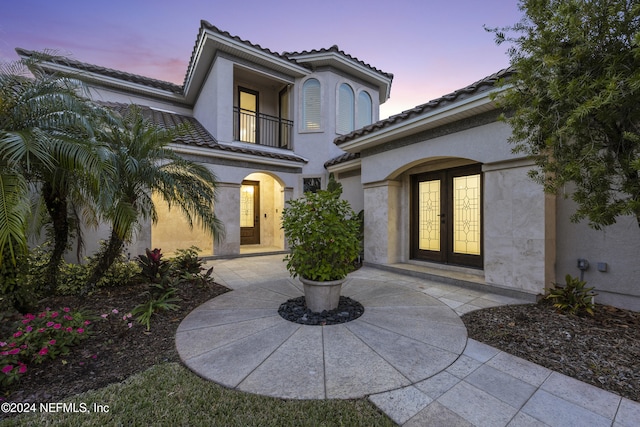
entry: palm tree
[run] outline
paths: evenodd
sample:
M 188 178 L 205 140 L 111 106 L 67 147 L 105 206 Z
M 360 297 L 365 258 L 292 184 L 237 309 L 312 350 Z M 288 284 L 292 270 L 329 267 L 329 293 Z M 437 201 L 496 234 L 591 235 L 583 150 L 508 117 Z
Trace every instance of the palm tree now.
M 49 289 L 55 289 L 59 264 L 67 247 L 69 232 L 68 212 L 70 195 L 88 194 L 98 189 L 99 176 L 105 172 L 106 151 L 93 140 L 93 118 L 98 110 L 84 94 L 84 86 L 79 80 L 61 75 L 47 73 L 41 66 L 42 60 L 53 58 L 48 54 L 34 54 L 31 58 L 0 66 L 0 192 L 0 260 L 3 269 L 16 267 L 16 255 L 27 252 L 26 225 L 29 219 L 28 184 L 32 183 L 41 191 L 47 210 L 52 220 L 54 243 L 48 267 Z M 16 284 L 8 285 L 5 281 L 4 292 L 16 291 Z M 87 186 L 79 189 L 76 183 Z
M 86 292 L 100 279 L 122 251 L 125 242 L 130 241 L 136 228 L 143 219 L 157 222 L 156 208 L 151 194 L 158 194 L 170 207 L 177 206 L 192 227 L 194 222 L 210 233 L 214 238 L 219 239 L 224 233 L 223 226 L 213 211 L 217 181 L 215 175 L 203 165 L 182 158 L 169 147 L 176 137 L 189 130 L 186 126 L 166 128 L 152 123 L 144 117 L 143 112 L 139 107 L 133 105 L 128 108 L 119 125 L 114 125 L 105 130 L 99 137 L 111 147 L 111 163 L 115 171 L 114 180 L 110 183 L 105 185 L 103 194 L 106 198 L 105 218 L 111 225 L 111 232 L 108 242 L 99 255 Z

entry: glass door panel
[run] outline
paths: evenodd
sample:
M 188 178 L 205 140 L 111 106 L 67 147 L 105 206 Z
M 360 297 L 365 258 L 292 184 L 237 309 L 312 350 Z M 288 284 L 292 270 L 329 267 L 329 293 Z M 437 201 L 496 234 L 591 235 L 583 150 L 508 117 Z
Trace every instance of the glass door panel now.
M 481 208 L 480 189 L 480 174 L 456 177 L 453 178 L 453 213 L 454 224 L 453 227 L 453 251 L 461 254 L 480 255 L 481 245 L 481 231 L 480 212 Z
M 433 180 L 420 182 L 418 191 L 419 197 L 419 219 L 418 223 L 419 233 L 419 242 L 418 246 L 420 250 L 440 251 L 441 243 L 441 228 L 440 224 L 441 210 L 441 205 L 440 200 L 441 194 L 441 184 L 440 180 Z
M 243 142 L 256 143 L 258 140 L 258 124 L 257 120 L 258 110 L 258 93 L 247 89 L 239 88 L 239 140 Z
M 482 267 L 482 180 L 480 164 L 464 167 L 420 174 L 411 177 L 412 186 L 411 193 L 411 258 L 420 259 L 444 263 L 478 267 Z

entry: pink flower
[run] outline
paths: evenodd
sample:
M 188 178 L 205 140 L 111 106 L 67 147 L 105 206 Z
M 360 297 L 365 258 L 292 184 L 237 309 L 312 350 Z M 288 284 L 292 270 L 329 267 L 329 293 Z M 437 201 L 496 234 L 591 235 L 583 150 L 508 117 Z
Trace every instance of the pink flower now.
M 43 356 L 47 354 L 48 353 L 48 349 L 47 347 L 43 347 L 39 352 L 38 354 L 41 356 Z
M 26 332 L 30 332 L 34 329 L 30 326 L 27 326 L 26 328 Z
M 117 314 L 120 312 L 118 310 L 114 308 L 112 311 L 113 314 Z
M 7 345 L 7 343 L 5 342 L 1 342 L 0 340 L 0 347 L 3 347 Z
M 20 353 L 20 349 L 19 348 L 15 348 L 9 351 L 8 352 L 9 355 L 15 355 L 19 353 Z
M 74 320 L 73 319 L 73 317 L 69 315 L 64 315 L 63 318 L 68 321 Z
M 11 365 L 7 365 L 2 368 L 2 373 L 7 374 L 9 374 L 13 368 L 13 366 Z
M 66 307 L 62 309 L 63 311 L 67 313 L 70 312 L 70 308 L 68 307 Z
M 19 331 L 13 334 L 13 336 L 14 338 L 18 338 L 19 337 L 23 334 L 22 331 Z
M 2 351 L 1 353 L 0 351 L 0 355 L 5 356 L 9 355 L 9 352 L 7 351 Z
M 59 314 L 59 313 L 54 311 L 54 312 L 51 313 L 51 318 L 54 318 L 58 316 Z
M 73 330 L 73 328 L 72 327 L 68 327 L 64 330 L 67 332 L 72 332 Z
M 54 325 L 54 322 L 50 321 L 45 324 L 47 325 L 45 326 L 50 327 Z
M 86 320 L 83 322 L 85 326 L 87 326 L 91 324 L 92 323 L 88 320 Z
M 52 327 L 55 329 L 59 329 L 63 326 L 62 325 L 58 323 L 59 324 L 56 324 Z
M 10 349 L 11 348 L 16 347 L 17 344 L 14 342 L 13 342 L 9 344 Z
M 105 319 L 108 317 L 108 314 L 101 314 L 100 316 Z
M 128 328 L 131 328 L 133 324 L 132 323 L 131 321 L 129 324 L 128 322 Z
M 84 331 L 84 329 L 82 328 L 78 328 L 77 331 L 78 334 L 82 334 Z
M 19 347 L 24 350 L 28 348 L 27 344 L 24 344 Z
M 55 345 L 56 344 L 56 340 L 53 339 L 49 341 L 50 346 L 51 345 Z
M 97 357 L 97 354 L 95 354 L 91 356 L 93 359 L 97 359 L 98 355 Z
M 24 374 L 27 370 L 27 366 L 25 364 L 21 363 L 19 365 L 19 374 Z
M 45 328 L 39 328 L 37 332 L 41 333 L 45 332 Z
M 39 318 L 43 318 L 46 317 L 46 312 L 43 312 L 38 315 Z

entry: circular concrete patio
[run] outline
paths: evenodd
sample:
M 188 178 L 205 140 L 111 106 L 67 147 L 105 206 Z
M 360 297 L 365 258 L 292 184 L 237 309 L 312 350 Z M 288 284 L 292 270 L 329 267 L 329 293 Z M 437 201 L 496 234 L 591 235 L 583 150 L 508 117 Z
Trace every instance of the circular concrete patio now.
M 276 311 L 285 300 L 302 295 L 302 286 L 297 280 L 283 279 L 260 283 L 229 292 L 207 302 L 188 315 L 179 326 L 176 336 L 176 347 L 183 362 L 198 375 L 225 386 L 247 392 L 282 398 L 305 399 L 356 398 L 404 387 L 431 377 L 451 365 L 464 350 L 467 340 L 466 329 L 457 314 L 446 305 L 434 298 L 406 287 L 357 278 L 345 282 L 342 294 L 358 301 L 365 307 L 365 313 L 358 319 L 345 324 L 328 326 L 305 326 L 286 321 Z

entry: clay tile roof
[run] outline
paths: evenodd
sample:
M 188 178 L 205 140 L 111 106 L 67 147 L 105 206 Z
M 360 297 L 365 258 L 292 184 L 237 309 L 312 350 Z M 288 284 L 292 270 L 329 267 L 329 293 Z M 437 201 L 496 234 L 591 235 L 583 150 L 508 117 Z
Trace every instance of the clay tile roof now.
M 301 56 L 305 55 L 326 53 L 333 52 L 343 56 L 351 61 L 356 63 L 369 69 L 390 79 L 393 79 L 393 74 L 382 71 L 363 61 L 339 49 L 338 45 L 334 45 L 329 48 L 325 48 L 312 50 L 307 50 L 300 52 L 283 52 L 283 55 L 293 59 L 297 56 Z
M 240 37 L 233 35 L 226 31 L 221 30 L 217 27 L 205 20 L 201 20 L 201 23 L 198 35 L 194 44 L 194 46 L 185 77 L 184 83 L 186 85 L 189 71 L 193 67 L 197 52 L 199 41 L 203 31 L 207 30 L 239 42 L 248 46 L 262 51 L 273 56 L 293 63 L 297 65 L 300 65 L 306 68 L 304 65 L 299 64 L 285 55 L 272 51 L 268 48 L 264 48 L 258 44 L 253 43 L 247 40 L 241 39 Z
M 324 163 L 324 167 L 327 168 L 333 165 L 342 163 L 360 158 L 360 153 L 345 153 L 328 161 Z
M 167 128 L 186 123 L 189 125 L 186 134 L 180 136 L 175 142 L 187 145 L 194 146 L 204 147 L 222 151 L 233 152 L 283 160 L 288 160 L 302 163 L 306 163 L 306 160 L 293 154 L 265 151 L 238 146 L 234 146 L 218 143 L 214 137 L 206 130 L 198 120 L 193 117 L 181 114 L 171 112 L 156 110 L 146 106 L 137 105 L 144 117 L 159 126 Z M 108 102 L 100 103 L 109 107 L 122 115 L 126 114 L 131 104 Z
M 402 122 L 434 110 L 463 98 L 489 89 L 493 87 L 499 79 L 506 78 L 510 76 L 514 73 L 514 69 L 510 67 L 499 71 L 470 85 L 446 95 L 397 114 L 352 132 L 348 134 L 337 137 L 333 142 L 338 145 L 343 143 L 374 132 L 379 130 Z
M 183 90 L 182 86 L 172 83 L 138 75 L 117 70 L 95 65 L 82 62 L 64 57 L 59 57 L 54 56 L 47 57 L 47 61 L 52 63 L 70 67 L 78 70 L 85 71 L 134 83 L 146 86 L 164 90 L 178 94 L 182 94 Z M 20 48 L 15 48 L 19 56 L 30 57 L 35 56 L 38 52 L 28 50 Z

